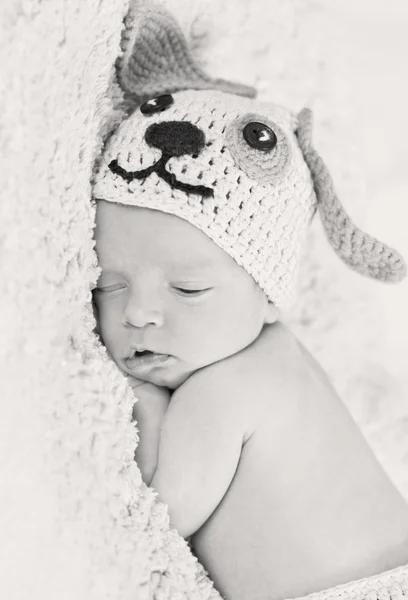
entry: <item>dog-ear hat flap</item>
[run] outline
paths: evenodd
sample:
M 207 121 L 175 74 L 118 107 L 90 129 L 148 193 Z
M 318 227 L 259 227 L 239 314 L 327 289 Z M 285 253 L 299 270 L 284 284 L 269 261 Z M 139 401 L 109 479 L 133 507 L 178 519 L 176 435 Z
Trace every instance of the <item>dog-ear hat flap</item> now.
M 256 90 L 249 86 L 209 77 L 197 64 L 189 51 L 187 42 L 177 22 L 171 14 L 161 7 L 149 4 L 140 6 L 139 2 L 133 2 L 125 19 L 125 31 L 123 35 L 122 46 L 123 54 L 118 58 L 117 65 L 118 80 L 122 89 L 129 94 L 134 102 L 140 104 L 158 95 L 189 89 L 210 89 L 250 97 L 256 97 Z
M 404 278 L 407 272 L 407 268 L 403 258 L 398 252 L 362 231 L 352 222 L 336 195 L 331 177 L 323 161 L 312 146 L 312 113 L 310 109 L 306 108 L 299 113 L 298 118 L 297 136 L 299 145 L 312 176 L 317 200 L 318 209 L 325 232 L 331 245 L 342 260 L 354 270 L 364 275 L 387 282 L 399 282 Z

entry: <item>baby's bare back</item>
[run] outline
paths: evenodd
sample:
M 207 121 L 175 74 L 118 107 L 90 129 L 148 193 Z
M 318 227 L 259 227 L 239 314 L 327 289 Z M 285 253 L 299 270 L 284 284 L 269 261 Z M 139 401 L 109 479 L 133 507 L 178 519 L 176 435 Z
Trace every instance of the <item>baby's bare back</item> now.
M 229 420 L 242 430 L 242 451 L 234 476 L 224 497 L 205 524 L 193 535 L 192 543 L 197 556 L 206 567 L 219 590 L 230 600 L 254 598 L 261 600 L 302 595 L 383 571 L 408 562 L 408 508 L 381 468 L 357 427 L 318 364 L 282 324 L 265 327 L 257 341 L 237 355 L 217 364 L 217 370 L 225 369 L 226 392 L 235 395 Z M 212 376 L 210 367 L 200 377 Z M 220 418 L 228 419 L 228 413 L 222 412 Z

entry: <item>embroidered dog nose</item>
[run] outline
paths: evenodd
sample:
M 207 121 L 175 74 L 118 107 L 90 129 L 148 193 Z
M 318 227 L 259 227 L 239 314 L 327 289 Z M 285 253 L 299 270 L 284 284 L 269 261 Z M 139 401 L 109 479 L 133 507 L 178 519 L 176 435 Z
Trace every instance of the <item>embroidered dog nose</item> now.
M 205 146 L 205 135 L 201 129 L 189 122 L 179 121 L 171 121 L 167 122 L 155 123 L 148 127 L 145 133 L 145 139 L 148 145 L 160 149 L 164 155 L 177 157 L 185 155 L 198 155 Z
M 117 159 L 112 160 L 108 166 L 112 173 L 116 174 L 129 183 L 136 179 L 143 180 L 155 173 L 173 188 L 189 193 L 198 194 L 206 198 L 214 196 L 214 190 L 207 186 L 178 181 L 175 174 L 166 170 L 166 164 L 173 157 L 180 157 L 184 155 L 190 155 L 194 158 L 198 156 L 201 151 L 205 146 L 205 136 L 203 131 L 191 123 L 182 121 L 169 121 L 151 124 L 145 132 L 145 139 L 148 145 L 161 150 L 162 154 L 158 161 L 147 168 L 136 171 L 128 171 L 119 164 Z

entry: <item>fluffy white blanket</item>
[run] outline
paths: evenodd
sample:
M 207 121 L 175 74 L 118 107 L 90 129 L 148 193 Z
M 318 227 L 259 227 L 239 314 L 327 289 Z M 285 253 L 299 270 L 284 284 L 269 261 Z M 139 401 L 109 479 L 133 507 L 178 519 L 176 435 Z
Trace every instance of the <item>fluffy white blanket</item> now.
M 93 163 L 107 132 L 123 116 L 115 107 L 119 91 L 114 82 L 114 63 L 119 54 L 122 22 L 128 8 L 126 0 L 7 0 L 0 5 L 0 68 L 1 193 L 0 212 L 0 355 L 3 408 L 0 423 L 0 596 L 9 600 L 169 599 L 220 598 L 183 539 L 169 529 L 166 508 L 155 500 L 155 493 L 143 484 L 133 456 L 138 435 L 131 421 L 132 393 L 94 336 L 90 289 L 97 279 L 97 265 L 93 247 L 94 211 L 90 202 L 90 179 Z M 358 118 L 353 112 L 349 88 L 338 85 L 337 76 L 325 67 L 325 24 L 329 18 L 322 2 L 282 0 L 225 0 L 191 0 L 187 12 L 183 0 L 169 0 L 166 4 L 175 12 L 208 72 L 259 87 L 262 96 L 299 108 L 308 102 L 316 110 L 316 143 L 335 173 L 344 203 L 359 223 L 365 213 L 355 162 L 358 150 L 351 134 Z M 351 273 L 331 254 L 317 223 L 311 232 L 302 275 L 302 300 L 296 313 L 288 315 L 302 338 L 322 361 L 396 483 L 408 498 L 408 483 L 403 466 L 408 464 L 407 444 L 399 441 L 408 426 L 401 393 L 384 361 L 378 305 L 370 303 L 376 285 Z M 344 110 L 333 119 L 341 95 Z

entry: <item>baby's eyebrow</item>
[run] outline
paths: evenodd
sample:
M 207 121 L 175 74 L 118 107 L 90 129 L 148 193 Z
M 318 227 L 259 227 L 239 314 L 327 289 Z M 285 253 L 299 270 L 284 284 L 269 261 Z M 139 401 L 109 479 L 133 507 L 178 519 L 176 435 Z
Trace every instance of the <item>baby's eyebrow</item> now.
M 176 276 L 197 277 L 207 277 L 211 276 L 216 277 L 223 273 L 226 269 L 225 265 L 221 265 L 215 262 L 205 262 L 197 264 L 185 263 L 175 264 L 169 265 L 168 273 L 172 273 Z
M 175 263 L 173 262 L 168 264 L 167 267 L 173 270 L 181 271 L 185 273 L 191 272 L 190 273 L 214 270 L 215 264 L 212 262 L 204 261 L 199 263 L 193 264 L 191 262 L 187 263 Z M 105 267 L 101 267 L 102 270 L 101 275 L 124 275 L 124 271 L 116 269 L 110 265 Z

